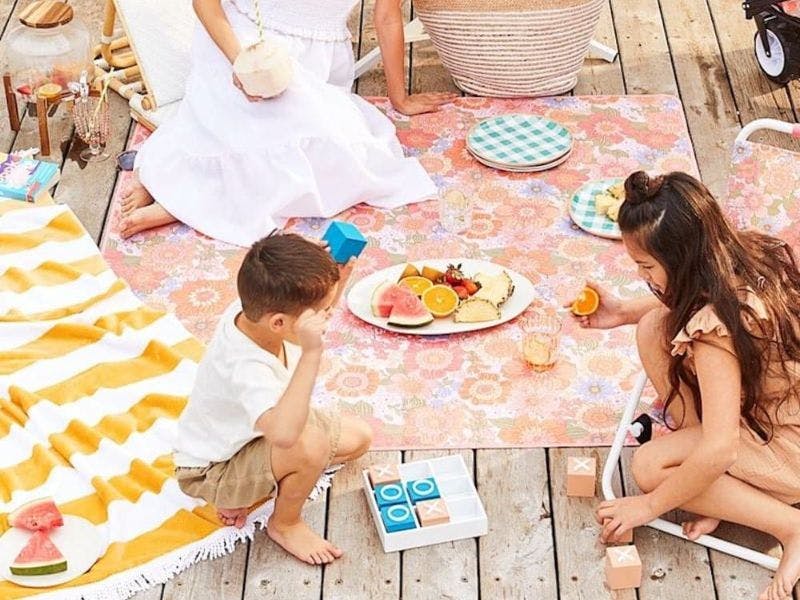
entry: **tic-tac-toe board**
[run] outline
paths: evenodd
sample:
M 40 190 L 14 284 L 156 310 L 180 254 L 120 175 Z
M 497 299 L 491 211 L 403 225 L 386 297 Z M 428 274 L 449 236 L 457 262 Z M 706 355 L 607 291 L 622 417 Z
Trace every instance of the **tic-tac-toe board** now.
M 363 471 L 363 483 L 369 508 L 372 513 L 385 553 L 483 535 L 488 532 L 488 520 L 482 503 L 462 457 L 455 455 L 435 459 L 399 464 L 376 465 Z

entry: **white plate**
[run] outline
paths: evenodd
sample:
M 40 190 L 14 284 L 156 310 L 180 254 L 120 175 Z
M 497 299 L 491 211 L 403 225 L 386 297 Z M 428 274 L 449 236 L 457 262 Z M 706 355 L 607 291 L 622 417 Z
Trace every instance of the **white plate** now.
M 18 576 L 11 573 L 10 566 L 31 536 L 32 532 L 12 527 L 0 537 L 0 577 L 18 585 L 29 587 L 48 587 L 66 583 L 88 571 L 104 551 L 104 545 L 95 525 L 83 518 L 65 514 L 63 527 L 55 528 L 51 533 L 50 538 L 67 560 L 68 569 L 60 573 L 38 576 Z
M 412 335 L 442 335 L 475 331 L 493 327 L 512 320 L 524 311 L 535 298 L 534 285 L 524 276 L 501 265 L 485 261 L 466 259 L 435 259 L 412 262 L 419 270 L 424 265 L 444 271 L 448 264 L 461 264 L 465 276 L 469 277 L 481 273 L 493 275 L 506 271 L 511 278 L 515 287 L 514 294 L 500 307 L 501 319 L 477 323 L 455 323 L 452 316 L 434 319 L 433 323 L 417 328 L 405 328 L 388 325 L 386 318 L 376 317 L 372 314 L 371 301 L 373 292 L 378 285 L 386 281 L 397 282 L 405 267 L 405 263 L 393 266 L 364 277 L 351 288 L 347 297 L 348 307 L 355 316 L 377 327 L 393 332 Z

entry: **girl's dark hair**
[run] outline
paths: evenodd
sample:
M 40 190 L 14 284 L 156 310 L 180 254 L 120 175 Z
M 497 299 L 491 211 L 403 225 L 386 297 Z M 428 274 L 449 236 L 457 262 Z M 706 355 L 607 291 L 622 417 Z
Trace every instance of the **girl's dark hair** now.
M 237 276 L 237 286 L 244 313 L 251 321 L 257 321 L 265 314 L 278 312 L 297 315 L 323 301 L 340 277 L 339 270 L 329 252 L 320 245 L 295 234 L 271 235 L 255 242 L 246 255 Z
M 741 371 L 741 412 L 749 427 L 765 441 L 770 441 L 774 431 L 772 417 L 780 404 L 797 395 L 796 386 L 790 386 L 782 398 L 768 397 L 764 385 L 771 361 L 780 361 L 784 375 L 791 381 L 795 380 L 786 363 L 800 360 L 800 339 L 795 314 L 800 302 L 800 276 L 792 249 L 783 241 L 756 231 L 737 231 L 730 225 L 709 190 L 689 174 L 674 172 L 652 178 L 640 170 L 629 176 L 625 182 L 625 200 L 619 212 L 619 225 L 623 234 L 630 236 L 664 267 L 668 279 L 666 290 L 659 298 L 670 310 L 666 319 L 665 341 L 668 348 L 672 339 L 684 330 L 690 318 L 705 305 L 710 305 L 730 333 Z M 664 410 L 678 397 L 685 402 L 680 392 L 681 382 L 691 390 L 697 414 L 703 418 L 697 376 L 684 366 L 685 356 L 672 356 L 667 374 L 671 388 Z M 743 301 L 742 290 L 749 288 L 761 299 L 768 313 L 768 320 L 761 320 L 754 310 Z

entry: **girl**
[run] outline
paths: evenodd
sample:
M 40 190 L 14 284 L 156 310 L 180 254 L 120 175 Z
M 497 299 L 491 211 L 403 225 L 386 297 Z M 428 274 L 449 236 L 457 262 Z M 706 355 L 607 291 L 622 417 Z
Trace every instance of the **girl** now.
M 796 312 L 800 302 L 800 275 L 791 249 L 782 241 L 754 231 L 734 231 L 706 187 L 686 173 L 672 173 L 652 179 L 638 171 L 625 181 L 626 198 L 618 217 L 625 247 L 655 297 L 625 302 L 598 288 L 602 301 L 596 314 L 578 318 L 583 327 L 607 328 L 636 323 L 638 347 L 643 367 L 666 404 L 665 411 L 675 431 L 642 445 L 633 457 L 632 472 L 643 494 L 601 503 L 596 514 L 604 543 L 677 507 L 701 516 L 682 525 L 689 540 L 712 532 L 723 519 L 769 533 L 783 544 L 783 558 L 771 584 L 760 596 L 760 600 L 789 598 L 800 573 L 800 511 L 791 505 L 800 502 L 800 320 Z
M 126 238 L 140 231 L 179 220 L 212 237 L 246 247 L 292 217 L 329 217 L 361 201 L 388 208 L 427 199 L 437 190 L 417 160 L 404 157 L 392 123 L 372 105 L 349 92 L 353 81 L 353 54 L 346 20 L 357 0 L 261 0 L 261 14 L 271 40 L 285 44 L 294 59 L 294 78 L 289 88 L 276 99 L 247 97 L 231 68 L 240 51 L 258 39 L 254 0 L 194 0 L 193 5 L 203 27 L 197 27 L 193 44 L 192 69 L 178 114 L 149 137 L 136 158 L 138 181 L 125 194 L 122 205 L 121 235 Z M 404 83 L 404 46 L 401 0 L 375 0 L 375 22 L 383 56 L 390 100 L 397 110 L 409 115 L 432 111 L 453 98 L 452 94 L 406 95 Z

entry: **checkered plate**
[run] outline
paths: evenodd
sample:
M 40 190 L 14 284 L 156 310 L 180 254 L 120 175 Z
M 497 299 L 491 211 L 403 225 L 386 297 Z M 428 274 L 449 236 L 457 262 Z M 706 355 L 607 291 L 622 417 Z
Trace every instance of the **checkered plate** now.
M 529 173 L 540 172 L 555 168 L 565 162 L 569 157 L 571 153 L 571 150 L 566 154 L 552 162 L 547 164 L 522 167 L 515 167 L 494 163 L 477 155 L 470 153 L 477 161 L 488 167 L 498 170 L 515 173 Z
M 531 115 L 517 114 L 509 114 L 489 118 L 479 122 L 468 132 L 466 141 L 469 152 L 496 164 L 518 167 L 541 165 L 553 162 L 568 152 L 572 146 L 572 136 L 566 128 L 552 120 Z
M 569 212 L 572 219 L 577 226 L 591 234 L 608 239 L 621 239 L 621 234 L 618 224 L 607 217 L 596 213 L 595 196 L 603 192 L 613 185 L 621 181 L 620 177 L 593 181 L 584 185 L 576 191 L 569 203 Z

